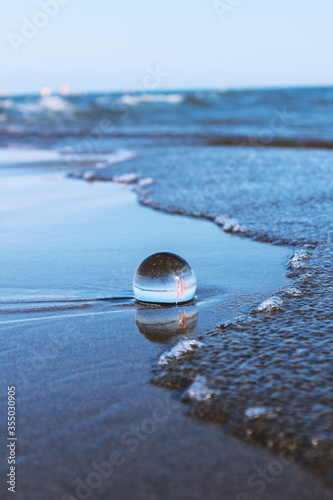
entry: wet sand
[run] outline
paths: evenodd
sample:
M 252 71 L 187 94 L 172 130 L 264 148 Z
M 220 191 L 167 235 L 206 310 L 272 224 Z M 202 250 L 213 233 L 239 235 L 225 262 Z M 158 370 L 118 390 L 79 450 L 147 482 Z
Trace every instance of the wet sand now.
M 109 183 L 90 183 L 62 178 L 41 165 L 37 168 L 1 168 L 2 254 L 1 262 L 2 290 L 0 299 L 1 315 L 1 406 L 5 415 L 7 385 L 16 385 L 18 429 L 17 499 L 66 499 L 73 498 L 173 500 L 216 499 L 332 499 L 332 491 L 324 488 L 320 481 L 295 465 L 291 457 L 287 460 L 259 447 L 241 442 L 227 435 L 221 426 L 202 422 L 186 416 L 186 406 L 180 401 L 182 393 L 172 392 L 150 384 L 151 370 L 162 353 L 183 338 L 199 338 L 219 323 L 245 313 L 288 283 L 285 272 L 290 250 L 226 235 L 212 223 L 164 214 L 139 206 L 130 188 Z M 142 259 L 157 251 L 172 251 L 187 259 L 196 271 L 198 286 L 196 303 L 189 306 L 166 310 L 137 307 L 130 285 L 135 268 Z M 1 436 L 6 435 L 6 421 L 1 419 Z M 1 461 L 2 478 L 7 472 L 7 462 Z M 5 486 L 1 498 L 12 498 Z

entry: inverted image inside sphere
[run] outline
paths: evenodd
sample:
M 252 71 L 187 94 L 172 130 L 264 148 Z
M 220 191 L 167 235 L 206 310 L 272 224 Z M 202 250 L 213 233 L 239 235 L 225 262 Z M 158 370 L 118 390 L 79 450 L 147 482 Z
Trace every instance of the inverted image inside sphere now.
M 166 252 L 163 252 L 152 255 L 140 263 L 134 274 L 133 283 L 133 288 L 135 296 L 138 300 L 147 302 L 172 303 L 184 302 L 192 299 L 196 290 L 196 279 L 192 268 L 183 258 L 175 254 Z

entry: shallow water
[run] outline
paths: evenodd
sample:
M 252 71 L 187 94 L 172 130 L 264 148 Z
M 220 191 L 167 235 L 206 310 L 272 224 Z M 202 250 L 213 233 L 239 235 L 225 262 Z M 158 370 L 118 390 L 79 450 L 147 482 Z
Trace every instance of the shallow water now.
M 196 301 L 197 305 L 207 310 L 205 327 L 203 322 L 200 328 L 212 328 L 218 321 L 230 319 L 236 308 L 246 311 L 253 300 L 259 301 L 274 289 L 283 287 L 288 281 L 284 275 L 285 265 L 291 253 L 291 249 L 273 248 L 266 244 L 250 242 L 242 239 L 231 239 L 214 225 L 202 220 L 193 220 L 183 217 L 153 212 L 137 205 L 136 195 L 127 187 L 109 183 L 83 183 L 67 178 L 59 179 L 52 170 L 47 173 L 40 173 L 39 167 L 35 166 L 16 168 L 16 175 L 12 176 L 12 169 L 2 168 L 1 198 L 4 217 L 1 268 L 3 286 L 0 295 L 0 311 L 7 316 L 7 322 L 19 312 L 22 318 L 26 312 L 31 317 L 41 311 L 90 308 L 94 310 L 120 306 L 136 309 L 132 285 L 133 276 L 138 264 L 148 256 L 162 250 L 171 250 L 183 256 L 191 263 L 199 283 Z M 218 304 L 231 304 L 222 309 Z M 270 269 L 270 280 L 265 279 Z
M 25 147 L 28 141 L 43 149 L 58 149 L 58 160 L 50 159 L 50 165 L 58 172 L 81 178 L 107 180 L 133 173 L 148 181 L 133 184 L 142 204 L 171 213 L 209 219 L 229 233 L 293 248 L 294 257 L 285 265 L 289 283 L 267 296 L 249 295 L 246 308 L 236 306 L 233 317 L 222 319 L 218 312 L 213 312 L 201 341 L 206 347 L 178 357 L 166 364 L 153 363 L 153 383 L 184 391 L 184 401 L 192 415 L 223 422 L 228 431 L 248 441 L 258 442 L 273 450 L 288 449 L 293 451 L 297 460 L 332 483 L 333 388 L 332 279 L 332 141 L 333 137 L 332 89 L 290 89 L 245 92 L 161 93 L 154 97 L 138 96 L 132 100 L 120 95 L 75 97 L 44 102 L 38 97 L 12 98 L 0 108 L 6 119 L 2 122 L 2 144 Z M 218 274 L 202 296 L 212 298 L 222 283 Z M 216 253 L 203 245 L 202 249 L 216 261 Z M 244 268 L 251 268 L 246 254 Z M 218 311 L 220 302 L 218 298 L 213 311 Z M 130 239 L 124 236 L 124 245 L 128 246 Z M 180 233 L 174 241 L 183 239 Z M 99 236 L 102 246 L 106 242 Z
M 230 431 L 246 439 L 255 439 L 275 450 L 287 445 L 297 450 L 298 458 L 316 472 L 322 472 L 328 481 L 332 480 L 333 384 L 332 275 L 332 162 L 331 153 L 324 151 L 266 149 L 252 159 L 250 152 L 233 148 L 218 150 L 198 149 L 179 153 L 178 162 L 174 155 L 169 169 L 175 173 L 165 182 L 158 180 L 146 193 L 140 189 L 142 203 L 164 210 L 212 219 L 228 231 L 281 245 L 286 244 L 294 246 L 296 256 L 288 263 L 288 274 L 291 279 L 290 289 L 277 294 L 280 300 L 278 307 L 263 307 L 239 322 L 226 326 L 222 325 L 206 340 L 208 348 L 187 359 L 182 359 L 154 375 L 154 382 L 171 387 L 187 387 L 198 375 L 208 377 L 217 394 L 205 402 L 190 401 L 190 412 L 205 418 L 227 420 Z M 252 421 L 244 417 L 247 407 L 267 405 L 274 414 L 274 418 L 267 420 L 264 416 Z M 153 175 L 154 170 L 146 159 L 144 175 Z M 200 166 L 200 175 L 193 175 L 193 165 Z M 232 168 L 228 162 L 236 162 Z
M 121 452 L 125 462 L 95 491 L 98 498 L 110 499 L 110 490 L 118 500 L 129 498 L 157 500 L 206 497 L 213 500 L 221 498 L 221 481 L 230 498 L 236 497 L 255 468 L 273 460 L 269 452 L 252 448 L 225 435 L 220 428 L 186 418 L 180 397 L 150 383 L 150 368 L 164 358 L 177 360 L 180 353 L 188 353 L 188 344 L 200 347 L 205 341 L 207 331 L 213 331 L 216 324 L 232 320 L 235 314 L 243 315 L 278 289 L 289 285 L 284 270 L 292 250 L 226 235 L 213 223 L 153 211 L 137 204 L 136 196 L 129 188 L 110 183 L 88 183 L 66 178 L 59 179 L 54 172 L 42 173 L 39 166 L 21 167 L 2 169 L 1 197 L 7 228 L 2 250 L 1 271 L 6 288 L 2 290 L 0 303 L 1 317 L 0 359 L 3 379 L 17 386 L 18 430 L 18 499 L 55 499 L 67 495 L 75 498 L 75 478 L 83 480 L 94 470 L 93 463 L 105 461 L 112 450 Z M 162 248 L 182 254 L 192 265 L 198 280 L 197 299 L 193 302 L 176 308 L 134 303 L 131 279 L 138 263 L 149 254 Z M 270 490 L 273 498 L 280 498 L 282 490 L 292 497 L 295 488 L 302 488 L 304 499 L 330 497 L 322 486 L 291 463 Z M 160 405 L 168 410 L 168 418 L 151 431 L 149 424 Z M 133 434 L 138 426 L 146 429 L 141 442 Z M 0 404 L 5 413 L 6 388 L 1 387 Z M 6 433 L 4 418 L 0 424 L 2 435 Z M 41 486 L 36 491 L 36 476 Z

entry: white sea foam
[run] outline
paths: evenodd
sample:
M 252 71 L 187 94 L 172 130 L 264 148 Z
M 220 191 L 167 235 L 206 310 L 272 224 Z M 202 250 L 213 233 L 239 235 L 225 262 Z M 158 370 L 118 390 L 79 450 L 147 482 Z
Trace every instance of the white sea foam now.
M 120 101 L 126 105 L 135 106 L 139 104 L 146 103 L 152 103 L 161 102 L 172 104 L 177 104 L 182 102 L 185 97 L 181 94 L 158 94 L 149 93 L 136 95 L 127 94 L 121 97 Z
M 186 339 L 179 342 L 170 350 L 161 355 L 158 362 L 159 365 L 164 365 L 169 363 L 187 353 L 194 352 L 195 350 L 203 348 L 205 345 L 195 339 Z
M 298 251 L 293 255 L 292 255 L 287 264 L 288 268 L 298 269 L 306 267 L 305 261 L 309 259 L 311 255 L 304 249 L 302 249 Z
M 91 181 L 95 179 L 95 173 L 92 171 L 88 171 L 83 174 L 83 178 L 87 181 Z
M 125 174 L 120 176 L 116 176 L 111 179 L 115 182 L 125 184 L 132 184 L 137 182 L 139 178 L 139 177 L 137 174 L 133 173 L 128 173 L 130 174 Z
M 296 350 L 293 355 L 296 357 L 303 357 L 303 356 L 308 354 L 309 352 L 309 350 L 305 348 L 300 348 Z
M 270 408 L 264 406 L 258 407 L 260 406 L 256 407 L 250 407 L 245 410 L 244 414 L 247 419 L 256 419 L 262 417 L 268 418 L 271 419 L 275 417 L 276 415 L 274 411 Z
M 280 310 L 282 307 L 283 302 L 282 301 L 279 297 L 270 297 L 258 305 L 253 311 L 254 312 L 267 312 L 275 310 Z
M 0 102 L 0 107 L 7 108 L 7 109 L 13 107 L 14 105 L 14 101 L 11 99 L 5 99 Z
M 93 163 L 96 170 L 106 167 L 113 164 L 120 163 L 135 157 L 138 153 L 134 151 L 126 150 L 119 150 L 107 155 L 99 153 L 85 155 L 81 158 L 85 161 L 90 161 Z M 138 174 L 131 173 L 119 176 L 115 176 L 112 180 L 116 182 L 128 184 L 137 182 L 139 178 Z M 83 178 L 88 181 L 93 181 L 96 177 L 95 173 L 91 168 L 83 174 Z M 65 152 L 70 153 L 68 150 Z M 77 175 L 80 177 L 82 174 Z M 61 152 L 64 153 L 64 150 Z
M 206 377 L 202 375 L 197 375 L 194 380 L 190 387 L 184 392 L 182 400 L 189 400 L 199 402 L 209 401 L 220 392 L 214 390 L 209 387 L 208 381 Z
M 303 275 L 299 280 L 300 283 L 306 282 L 310 280 L 312 277 L 313 276 L 312 273 L 307 273 Z
M 155 183 L 154 179 L 151 177 L 147 177 L 149 178 L 146 178 L 139 180 L 138 185 L 141 189 L 142 188 L 146 187 Z
M 218 325 L 219 328 L 225 329 L 229 327 L 235 327 L 241 323 L 248 322 L 252 321 L 251 320 L 251 318 L 247 315 L 240 315 L 223 323 Z
M 49 96 L 47 97 L 43 97 L 37 102 L 24 102 L 15 104 L 16 109 L 21 112 L 24 116 L 28 116 L 34 114 L 38 114 L 42 112 L 48 111 L 53 112 L 64 112 L 73 110 L 73 106 L 68 102 L 58 96 Z
M 51 111 L 61 112 L 65 111 L 72 110 L 72 105 L 67 101 L 58 96 L 49 96 L 47 97 L 43 97 L 40 102 L 40 104 L 42 107 L 47 109 Z
M 302 295 L 302 291 L 299 288 L 295 287 L 290 287 L 292 288 L 288 288 L 285 292 L 286 295 L 291 296 L 300 296 Z
M 215 218 L 214 222 L 218 225 L 222 227 L 224 231 L 228 232 L 237 233 L 243 233 L 247 231 L 246 227 L 241 225 L 238 221 L 232 218 L 230 218 L 224 215 L 219 215 Z
M 108 164 L 112 164 L 122 162 L 133 158 L 137 156 L 139 154 L 135 151 L 127 150 L 120 149 L 111 154 L 106 156 L 106 160 Z

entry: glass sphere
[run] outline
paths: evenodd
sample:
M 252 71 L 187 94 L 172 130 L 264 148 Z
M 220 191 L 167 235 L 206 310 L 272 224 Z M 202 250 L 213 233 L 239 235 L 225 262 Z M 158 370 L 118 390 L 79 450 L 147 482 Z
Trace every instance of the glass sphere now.
M 190 265 L 181 257 L 175 254 L 166 252 L 151 255 L 139 264 L 134 274 L 133 281 L 133 289 L 136 299 L 143 302 L 164 303 L 179 303 L 186 302 L 192 299 L 195 293 L 197 284 L 194 272 Z

